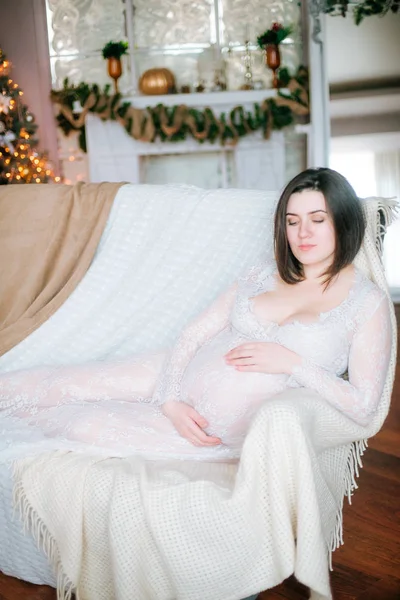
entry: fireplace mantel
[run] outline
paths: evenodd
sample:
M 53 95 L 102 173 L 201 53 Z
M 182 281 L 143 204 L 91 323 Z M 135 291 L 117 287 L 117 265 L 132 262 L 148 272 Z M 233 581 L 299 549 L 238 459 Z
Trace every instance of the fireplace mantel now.
M 140 95 L 128 97 L 123 99 L 128 101 L 136 108 L 145 108 L 149 106 L 155 106 L 159 104 L 163 104 L 167 106 L 173 106 L 183 104 L 192 107 L 205 107 L 210 106 L 216 109 L 220 106 L 228 106 L 232 108 L 239 105 L 245 106 L 249 106 L 255 103 L 260 103 L 266 99 L 276 97 L 278 92 L 274 89 L 264 89 L 262 90 L 238 90 L 230 91 L 210 92 L 179 94 L 155 95 L 151 96 L 147 95 Z M 288 89 L 282 89 L 279 91 L 290 93 Z
M 90 181 L 94 182 L 105 181 L 126 181 L 134 183 L 167 183 L 179 181 L 193 183 L 190 178 L 196 164 L 203 177 L 196 172 L 194 183 L 206 187 L 232 187 L 274 190 L 279 189 L 283 186 L 285 177 L 285 144 L 283 132 L 273 132 L 269 140 L 264 139 L 260 131 L 241 138 L 234 147 L 217 143 L 200 143 L 191 138 L 181 142 L 140 142 L 131 137 L 118 122 L 104 121 L 89 112 L 86 119 L 86 130 L 89 160 Z M 254 104 L 276 96 L 276 90 L 250 90 L 152 96 L 135 96 L 127 98 L 135 108 L 144 108 L 161 104 L 171 106 L 184 104 L 191 107 L 200 108 L 210 107 L 216 115 L 228 112 L 239 105 L 250 111 Z M 163 156 L 175 173 L 171 173 L 171 178 L 164 181 L 160 161 Z M 150 172 L 145 166 L 156 157 L 159 157 L 158 162 L 153 164 Z M 218 182 L 214 179 L 209 169 L 218 170 Z

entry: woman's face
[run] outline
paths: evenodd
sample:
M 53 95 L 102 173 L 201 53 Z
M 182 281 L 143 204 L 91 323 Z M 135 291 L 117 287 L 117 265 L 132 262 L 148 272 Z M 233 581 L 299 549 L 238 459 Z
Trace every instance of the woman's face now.
M 286 220 L 287 237 L 292 252 L 299 262 L 306 266 L 321 264 L 325 266 L 332 264 L 335 247 L 335 233 L 333 221 L 328 212 L 324 196 L 320 191 L 312 190 L 305 190 L 301 192 L 292 194 L 289 199 L 287 207 Z

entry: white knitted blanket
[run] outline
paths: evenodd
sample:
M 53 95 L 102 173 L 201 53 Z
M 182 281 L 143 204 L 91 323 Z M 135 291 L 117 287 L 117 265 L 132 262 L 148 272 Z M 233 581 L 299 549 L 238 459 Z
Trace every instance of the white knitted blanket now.
M 25 523 L 45 550 L 58 572 L 59 598 L 69 598 L 73 589 L 81 600 L 236 600 L 276 585 L 293 573 L 313 591 L 315 598 L 330 599 L 329 564 L 330 553 L 341 541 L 341 512 L 344 495 L 353 490 L 365 439 L 377 432 L 387 414 L 393 381 L 396 343 L 394 338 L 390 371 L 378 411 L 367 428 L 356 425 L 309 390 L 301 389 L 289 390 L 265 404 L 259 412 L 246 439 L 239 467 L 215 463 L 151 462 L 136 458 L 109 458 L 82 452 L 60 450 L 17 461 L 15 497 Z M 376 248 L 378 200 L 370 200 L 366 205 L 369 226 L 363 249 L 357 260 L 358 266 L 366 271 L 382 289 L 386 289 L 383 271 Z M 390 219 L 390 203 L 380 203 Z M 19 362 L 17 350 L 12 360 Z

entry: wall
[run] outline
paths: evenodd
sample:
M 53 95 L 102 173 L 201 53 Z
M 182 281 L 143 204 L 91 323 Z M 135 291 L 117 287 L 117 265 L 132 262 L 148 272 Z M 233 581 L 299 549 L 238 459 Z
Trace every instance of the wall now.
M 394 14 L 390 12 L 383 17 L 368 17 L 357 27 L 351 17 L 327 17 L 326 22 L 328 78 L 331 84 L 386 78 L 400 77 L 400 13 Z
M 18 84 L 24 92 L 23 101 L 34 115 L 39 128 L 37 134 L 40 144 L 40 149 L 47 152 L 57 174 L 59 173 L 56 129 L 53 114 L 53 106 L 49 99 L 51 87 L 51 80 L 45 12 L 45 0 L 0 0 L 1 30 L 1 47 L 13 65 L 11 76 Z
M 354 24 L 352 16 L 342 17 L 326 17 L 326 47 L 328 79 L 331 91 L 330 98 L 331 135 L 335 137 L 400 131 L 400 14 L 394 14 L 390 12 L 383 17 L 368 17 L 358 27 Z

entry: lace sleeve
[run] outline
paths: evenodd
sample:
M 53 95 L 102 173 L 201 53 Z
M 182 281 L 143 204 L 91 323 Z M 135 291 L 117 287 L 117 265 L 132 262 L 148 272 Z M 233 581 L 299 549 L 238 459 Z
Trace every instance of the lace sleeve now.
M 379 292 L 378 304 L 374 293 L 374 308 L 367 311 L 363 324 L 355 334 L 350 349 L 348 369 L 348 381 L 304 358 L 302 364 L 293 369 L 292 376 L 301 386 L 310 388 L 316 391 L 331 404 L 357 423 L 364 426 L 368 424 L 380 401 L 387 374 L 391 350 L 391 327 L 388 298 Z
M 168 401 L 181 401 L 180 393 L 181 381 L 185 370 L 190 361 L 195 355 L 198 349 L 228 325 L 231 312 L 236 295 L 237 287 L 236 282 L 223 294 L 216 299 L 211 306 L 202 313 L 187 326 L 182 332 L 173 348 L 167 364 L 154 394 L 154 401 L 158 404 L 162 404 Z

